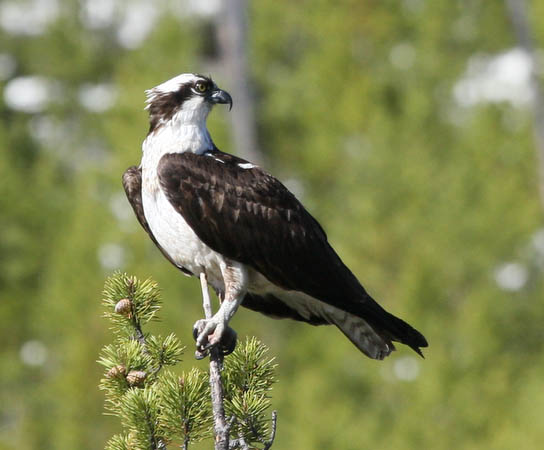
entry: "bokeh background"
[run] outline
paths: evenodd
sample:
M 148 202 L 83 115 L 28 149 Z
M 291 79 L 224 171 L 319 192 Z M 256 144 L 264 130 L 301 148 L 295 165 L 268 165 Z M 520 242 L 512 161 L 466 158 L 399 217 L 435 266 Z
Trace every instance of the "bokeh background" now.
M 280 367 L 272 401 L 279 414 L 276 449 L 537 449 L 544 443 L 544 322 L 543 287 L 544 253 L 543 202 L 539 199 L 538 116 L 538 88 L 544 41 L 544 1 L 527 2 L 530 29 L 512 25 L 512 11 L 526 3 L 520 0 L 379 0 L 247 1 L 3 0 L 0 6 L 0 449 L 99 449 L 121 426 L 116 418 L 103 415 L 103 395 L 97 388 L 102 369 L 95 363 L 102 346 L 113 338 L 101 316 L 101 291 L 105 277 L 118 269 L 160 282 L 164 295 L 163 321 L 151 329 L 166 334 L 173 330 L 191 348 L 191 324 L 202 315 L 198 281 L 181 276 L 158 252 L 137 223 L 125 199 L 119 178 L 127 166 L 138 163 L 148 124 L 143 91 L 181 72 L 210 73 L 219 85 L 234 95 L 234 111 L 216 107 L 208 125 L 220 149 L 254 159 L 285 182 L 325 227 L 332 244 L 373 295 L 387 308 L 424 332 L 430 343 L 425 361 L 404 347 L 381 363 L 364 358 L 337 330 L 271 320 L 241 309 L 231 323 L 241 336 L 255 335 L 270 347 Z M 532 54 L 518 36 L 529 30 L 536 47 Z M 206 361 L 195 362 L 188 350 L 183 366 L 205 366 Z

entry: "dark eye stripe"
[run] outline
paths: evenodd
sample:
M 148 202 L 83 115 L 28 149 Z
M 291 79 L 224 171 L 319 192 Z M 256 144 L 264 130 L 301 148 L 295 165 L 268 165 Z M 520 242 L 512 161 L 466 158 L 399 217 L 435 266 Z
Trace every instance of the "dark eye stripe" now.
M 186 100 L 195 95 L 204 95 L 215 87 L 214 81 L 205 77 L 201 77 L 190 83 L 180 86 L 179 90 L 172 92 L 155 92 L 152 103 L 148 106 L 150 117 L 150 133 L 157 129 L 161 124 L 170 119 Z M 196 86 L 200 84 L 206 88 L 202 91 L 199 91 Z

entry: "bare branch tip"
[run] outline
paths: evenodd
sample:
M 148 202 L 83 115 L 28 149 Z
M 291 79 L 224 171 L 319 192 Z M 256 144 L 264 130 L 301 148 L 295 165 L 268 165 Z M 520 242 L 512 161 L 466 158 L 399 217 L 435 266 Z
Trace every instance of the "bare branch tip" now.
M 277 425 L 277 412 L 275 409 L 272 413 L 272 421 L 270 439 L 266 442 L 264 447 L 263 450 L 269 450 L 272 446 L 274 442 L 276 433 Z

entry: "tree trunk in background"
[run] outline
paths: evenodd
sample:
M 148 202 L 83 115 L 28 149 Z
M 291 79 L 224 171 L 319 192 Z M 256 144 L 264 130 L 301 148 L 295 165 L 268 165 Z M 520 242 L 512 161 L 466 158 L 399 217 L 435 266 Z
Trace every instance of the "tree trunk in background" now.
M 221 61 L 229 80 L 230 90 L 235 103 L 231 114 L 233 135 L 236 152 L 239 156 L 257 164 L 262 164 L 264 159 L 258 147 L 252 90 L 248 67 L 247 48 L 247 0 L 230 0 L 222 3 L 222 10 L 217 16 L 217 30 Z
M 532 62 L 531 79 L 531 84 L 534 94 L 532 105 L 533 111 L 533 131 L 538 163 L 540 201 L 544 209 L 544 99 L 538 78 L 539 71 L 538 66 L 539 62 L 535 54 L 533 35 L 528 18 L 527 4 L 525 0 L 506 0 L 507 10 L 520 46 L 530 57 Z

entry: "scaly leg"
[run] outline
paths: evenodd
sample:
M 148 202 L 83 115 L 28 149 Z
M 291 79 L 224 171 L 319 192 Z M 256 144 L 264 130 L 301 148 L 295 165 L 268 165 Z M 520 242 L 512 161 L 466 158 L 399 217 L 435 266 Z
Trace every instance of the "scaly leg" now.
M 202 272 L 200 275 L 201 286 L 203 297 L 203 303 L 206 319 L 202 319 L 196 322 L 193 328 L 193 334 L 196 340 L 196 345 L 197 349 L 195 355 L 197 359 L 201 359 L 205 357 L 213 346 L 219 345 L 223 354 L 229 354 L 234 350 L 236 343 L 236 334 L 234 330 L 227 325 L 235 313 L 245 293 L 245 270 L 241 267 L 232 266 L 228 265 L 223 271 L 223 275 L 225 284 L 225 298 L 216 314 L 212 316 L 211 303 L 208 290 L 206 274 Z

